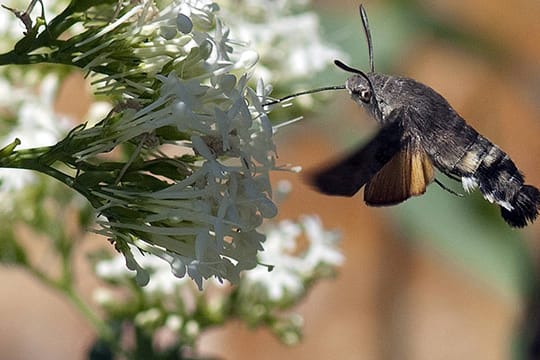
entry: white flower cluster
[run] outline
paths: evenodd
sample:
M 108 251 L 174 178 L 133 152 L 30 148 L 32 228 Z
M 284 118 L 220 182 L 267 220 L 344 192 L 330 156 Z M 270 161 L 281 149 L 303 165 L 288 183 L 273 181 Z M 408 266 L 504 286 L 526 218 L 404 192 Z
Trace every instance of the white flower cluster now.
M 278 0 L 274 1 L 262 0 L 222 0 L 219 5 L 223 8 L 224 17 L 230 26 L 232 36 L 249 44 L 257 51 L 261 59 L 254 72 L 254 78 L 260 78 L 269 83 L 283 84 L 308 79 L 314 74 L 321 71 L 330 65 L 337 58 L 347 58 L 344 54 L 334 46 L 325 42 L 320 36 L 320 27 L 318 17 L 314 12 L 306 11 L 309 0 Z
M 155 95 L 156 87 L 156 80 L 174 74 L 181 79 L 193 79 L 201 82 L 210 77 L 229 73 L 236 70 L 240 74 L 252 69 L 258 59 L 258 53 L 241 43 L 230 40 L 229 31 L 218 14 L 220 10 L 216 3 L 206 0 L 173 0 L 161 9 L 154 1 L 146 0 L 130 8 L 127 12 L 77 45 L 80 49 L 91 43 L 91 49 L 76 57 L 73 61 L 86 63 L 85 68 L 91 70 L 101 66 L 114 67 L 117 71 L 107 76 L 99 75 L 96 83 L 101 87 L 101 91 L 111 97 L 115 91 L 123 100 L 131 98 L 141 102 L 141 96 Z M 130 65 L 125 65 L 126 59 L 130 59 Z
M 303 216 L 298 223 L 288 220 L 282 221 L 278 224 L 269 224 L 264 228 L 267 239 L 265 243 L 265 251 L 260 253 L 259 258 L 260 263 L 272 266 L 272 272 L 261 265 L 246 273 L 242 280 L 242 286 L 246 289 L 260 289 L 268 301 L 279 302 L 294 299 L 299 299 L 306 292 L 306 283 L 315 276 L 318 271 L 328 268 L 333 268 L 342 264 L 344 257 L 337 246 L 340 237 L 337 232 L 324 229 L 319 218 L 315 216 Z M 302 234 L 307 242 L 304 250 L 299 253 L 299 249 L 303 248 L 300 241 Z
M 317 216 L 302 216 L 299 222 L 287 221 L 265 223 L 264 228 L 267 235 L 264 252 L 259 253 L 258 258 L 260 263 L 264 264 L 244 273 L 238 284 L 237 289 L 241 297 L 258 301 L 265 304 L 293 303 L 302 297 L 313 280 L 328 275 L 328 269 L 332 270 L 343 263 L 343 256 L 338 246 L 340 237 L 337 232 L 325 230 Z M 148 270 L 151 274 L 149 282 L 142 290 L 145 295 L 153 299 L 161 299 L 169 304 L 171 297 L 181 297 L 182 305 L 192 309 L 201 294 L 188 282 L 174 277 L 167 266 L 157 257 L 134 252 L 136 261 Z M 122 257 L 118 256 L 109 260 L 99 261 L 96 265 L 96 274 L 102 279 L 116 283 L 126 283 L 134 274 L 126 269 Z M 112 306 L 117 300 L 103 289 L 96 293 L 96 299 L 103 307 Z M 213 304 L 220 304 L 219 298 L 213 298 Z M 244 306 L 252 303 L 239 300 Z M 256 311 L 253 309 L 243 309 L 242 312 Z M 222 290 L 221 295 L 227 295 Z M 268 266 L 273 268 L 270 272 Z
M 260 55 L 247 45 L 247 41 L 270 60 L 266 65 L 275 73 L 283 70 L 288 79 L 309 74 L 330 62 L 334 50 L 322 46 L 317 36 L 317 23 L 314 15 L 297 15 L 296 7 L 306 5 L 301 1 L 278 1 L 270 3 L 252 0 L 235 7 L 224 0 L 229 9 L 222 14 L 218 5 L 208 0 L 180 0 L 162 1 L 143 0 L 139 1 L 80 3 L 87 11 L 71 14 L 74 25 L 66 29 L 62 21 L 50 21 L 45 31 L 65 37 L 59 44 L 39 45 L 50 50 L 49 62 L 67 63 L 86 69 L 99 92 L 117 104 L 104 118 L 75 128 L 61 141 L 50 147 L 45 166 L 55 167 L 50 173 L 85 196 L 101 215 L 99 232 L 107 236 L 126 259 L 127 268 L 137 270 L 140 285 L 148 282 L 148 273 L 137 259 L 137 252 L 150 253 L 162 259 L 177 277 L 190 276 L 201 289 L 204 280 L 213 277 L 238 283 L 240 271 L 256 267 L 258 251 L 263 250 L 264 235 L 257 230 L 265 218 L 276 216 L 277 208 L 273 201 L 269 172 L 278 168 L 275 162 L 274 130 L 263 106 L 271 89 L 260 80 L 255 91 L 248 84 Z M 54 135 L 38 137 L 51 143 L 33 143 L 30 138 L 25 146 L 50 145 L 57 141 L 55 118 L 46 116 L 54 101 L 50 95 L 45 98 L 47 111 L 33 103 L 40 113 L 18 114 L 20 125 L 33 128 L 9 136 L 19 136 L 25 143 L 27 134 L 36 134 L 36 121 Z M 46 60 L 38 56 L 29 58 L 37 62 Z M 244 21 L 243 15 L 253 17 L 251 22 Z M 126 158 L 119 160 L 117 154 L 126 154 Z M 298 71 L 291 72 L 295 65 L 300 65 Z
M 107 196 L 113 196 L 101 210 L 104 214 L 108 208 L 124 208 L 138 211 L 139 215 L 130 221 L 117 222 L 110 220 L 101 224 L 109 230 L 105 234 L 120 236 L 131 230 L 137 233 L 138 240 L 124 238 L 145 251 L 155 254 L 170 263 L 172 271 L 181 278 L 187 272 L 202 288 L 202 278 L 217 276 L 234 282 L 238 277 L 239 271 L 255 267 L 255 256 L 265 238 L 255 230 L 262 223 L 262 219 L 276 216 L 277 210 L 270 198 L 271 194 L 269 171 L 274 169 L 272 130 L 267 118 L 262 114 L 254 118 L 242 95 L 246 93 L 252 102 L 258 102 L 257 96 L 245 88 L 245 83 L 237 84 L 226 75 L 219 77 L 216 86 L 222 92 L 222 80 L 237 88 L 232 93 L 230 108 L 221 110 L 210 102 L 202 106 L 207 98 L 212 98 L 215 88 L 203 89 L 200 97 L 192 102 L 178 96 L 175 92 L 181 92 L 184 82 L 174 77 L 168 78 L 161 93 L 166 106 L 161 111 L 147 112 L 145 107 L 135 115 L 118 134 L 127 134 L 132 138 L 149 131 L 155 123 L 172 125 L 191 134 L 191 147 L 204 159 L 190 165 L 189 175 L 176 181 L 163 189 L 152 191 L 142 191 L 107 189 Z M 218 154 L 227 154 L 226 159 L 221 160 Z
M 121 56 L 126 49 L 114 50 L 121 40 L 139 44 L 129 55 L 140 59 L 136 68 L 122 77 L 114 74 L 100 81 L 109 91 L 120 92 L 132 105 L 122 109 L 121 115 L 112 117 L 73 134 L 72 140 L 88 142 L 76 155 L 80 162 L 91 160 L 121 144 L 129 142 L 138 144 L 142 161 L 166 162 L 177 169 L 164 176 L 153 168 L 153 176 L 166 186 L 146 188 L 122 187 L 123 177 L 95 193 L 105 204 L 98 210 L 108 219 L 101 222 L 104 234 L 112 238 L 117 248 L 124 253 L 129 268 L 138 270 L 138 281 L 145 284 L 149 277 L 126 244 L 131 244 L 168 262 L 173 273 L 179 277 L 190 275 L 201 289 L 203 280 L 213 276 L 236 283 L 240 271 L 256 266 L 256 253 L 262 249 L 263 235 L 256 230 L 264 218 L 274 217 L 278 211 L 271 199 L 269 171 L 276 169 L 272 127 L 261 103 L 269 91 L 261 83 L 256 92 L 247 86 L 247 74 L 238 78 L 230 71 L 248 72 L 258 58 L 254 52 L 228 39 L 229 32 L 217 15 L 218 8 L 210 1 L 174 1 L 163 9 L 157 9 L 147 1 L 135 6 L 120 19 L 84 42 L 91 42 L 103 36 L 103 55 L 97 55 L 94 49 L 81 55 L 78 60 L 95 56 L 88 64 L 89 69 L 104 64 L 109 65 Z M 187 152 L 198 157 L 195 162 L 177 155 Z M 131 77 L 140 75 L 146 78 L 134 84 Z M 119 35 L 107 36 L 107 31 L 119 30 Z

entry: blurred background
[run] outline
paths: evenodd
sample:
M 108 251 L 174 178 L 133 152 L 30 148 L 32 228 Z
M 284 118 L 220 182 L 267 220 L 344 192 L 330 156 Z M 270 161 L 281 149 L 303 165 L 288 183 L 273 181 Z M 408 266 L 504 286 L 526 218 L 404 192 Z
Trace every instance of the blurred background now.
M 327 228 L 338 228 L 343 234 L 342 245 L 346 260 L 337 277 L 317 286 L 298 310 L 305 318 L 304 341 L 293 348 L 280 344 L 268 331 L 250 331 L 237 322 L 205 334 L 199 347 L 202 354 L 227 359 L 431 359 L 479 359 L 540 358 L 526 355 L 524 349 L 534 349 L 536 309 L 537 264 L 540 253 L 540 221 L 522 230 L 511 230 L 500 217 L 498 209 L 484 201 L 477 192 L 460 199 L 432 185 L 424 195 L 392 208 L 368 208 L 363 202 L 361 192 L 353 198 L 328 197 L 317 193 L 304 183 L 300 174 L 276 173 L 273 180 L 288 179 L 293 185 L 293 191 L 281 207 L 279 218 L 292 218 L 304 213 L 318 214 Z M 397 0 L 377 1 L 365 1 L 373 38 L 376 71 L 411 77 L 436 89 L 476 129 L 507 152 L 532 184 L 540 185 L 540 4 L 538 0 L 505 1 Z M 39 285 L 28 275 L 13 268 L 2 268 L 0 275 L 3 291 L 0 301 L 0 359 L 84 359 L 86 350 L 93 340 L 93 330 L 65 299 Z M 366 140 L 376 131 L 375 122 L 360 111 L 344 91 L 329 94 L 323 105 L 318 105 L 300 122 L 280 130 L 277 135 L 279 162 L 299 165 L 308 170 L 345 153 Z M 368 70 L 367 49 L 355 1 L 314 1 L 314 8 L 321 18 L 325 37 L 349 54 L 348 65 Z M 57 102 L 59 111 L 82 119 L 88 103 L 82 77 L 73 76 L 65 82 Z M 89 296 L 96 282 L 81 251 L 79 274 L 81 291 Z M 313 80 L 311 87 L 344 83 L 348 74 L 331 67 L 324 75 Z M 105 241 L 97 235 L 87 235 L 94 238 L 87 246 Z M 459 191 L 450 180 L 441 176 L 440 180 Z

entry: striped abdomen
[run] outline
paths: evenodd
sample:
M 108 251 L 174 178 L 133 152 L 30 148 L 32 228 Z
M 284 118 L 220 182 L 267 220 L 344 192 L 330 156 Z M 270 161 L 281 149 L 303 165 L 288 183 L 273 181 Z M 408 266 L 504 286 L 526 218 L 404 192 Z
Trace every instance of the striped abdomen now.
M 465 122 L 460 116 L 453 112 L 452 121 L 442 124 L 437 124 L 438 133 L 431 146 L 427 145 L 427 150 L 437 168 L 448 175 L 460 177 L 465 190 L 469 191 L 478 187 L 485 199 L 500 206 L 502 216 L 507 223 L 515 227 L 522 227 L 533 221 L 538 215 L 540 207 L 540 191 L 535 187 L 524 184 L 524 177 L 507 154 L 469 126 Z

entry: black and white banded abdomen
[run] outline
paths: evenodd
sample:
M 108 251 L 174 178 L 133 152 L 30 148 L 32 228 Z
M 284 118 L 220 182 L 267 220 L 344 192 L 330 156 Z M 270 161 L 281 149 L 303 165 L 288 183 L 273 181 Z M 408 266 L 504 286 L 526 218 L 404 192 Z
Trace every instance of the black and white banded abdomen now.
M 540 207 L 540 191 L 533 186 L 525 184 L 523 175 L 506 153 L 481 135 L 477 133 L 476 139 L 472 141 L 452 169 L 447 169 L 453 175 L 460 177 L 464 188 L 468 192 L 478 188 L 485 199 L 500 206 L 502 216 L 507 223 L 514 227 L 523 227 L 534 220 L 538 215 Z

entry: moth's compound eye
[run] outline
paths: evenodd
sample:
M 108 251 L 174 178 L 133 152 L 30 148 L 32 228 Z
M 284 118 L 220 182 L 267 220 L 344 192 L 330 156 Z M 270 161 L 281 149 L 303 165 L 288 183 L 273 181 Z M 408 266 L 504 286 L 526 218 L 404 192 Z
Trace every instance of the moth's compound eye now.
M 371 104 L 374 95 L 371 84 L 367 77 L 356 74 L 347 79 L 346 86 L 347 89 L 355 101 L 362 104 Z
M 368 103 L 371 101 L 372 93 L 370 89 L 364 89 L 359 92 L 359 97 L 362 102 Z

